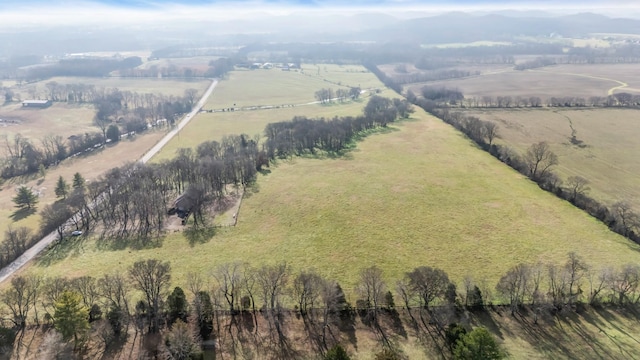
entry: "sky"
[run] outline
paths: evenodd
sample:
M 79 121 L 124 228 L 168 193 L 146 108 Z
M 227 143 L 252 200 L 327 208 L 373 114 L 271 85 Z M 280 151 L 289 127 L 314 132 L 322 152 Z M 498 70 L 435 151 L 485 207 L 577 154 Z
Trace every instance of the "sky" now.
M 97 19 L 113 23 L 154 22 L 170 19 L 187 19 L 232 20 L 236 18 L 249 18 L 265 14 L 284 15 L 302 11 L 328 13 L 332 11 L 344 14 L 350 11 L 381 11 L 387 14 L 410 17 L 412 12 L 423 14 L 427 12 L 435 14 L 450 11 L 505 10 L 541 10 L 561 12 L 583 12 L 587 11 L 609 15 L 626 15 L 640 12 L 637 0 L 438 0 L 0 0 L 0 26 L 31 26 L 50 23 L 61 24 L 89 24 Z

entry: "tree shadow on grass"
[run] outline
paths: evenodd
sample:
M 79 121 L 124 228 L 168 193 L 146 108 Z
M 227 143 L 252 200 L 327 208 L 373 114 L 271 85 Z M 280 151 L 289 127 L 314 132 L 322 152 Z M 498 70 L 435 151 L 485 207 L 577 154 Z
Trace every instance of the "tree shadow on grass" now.
M 217 230 L 214 226 L 209 226 L 211 227 L 197 228 L 190 227 L 184 230 L 184 235 L 188 240 L 191 247 L 195 246 L 197 244 L 202 244 L 208 242 L 215 234 Z
M 50 245 L 48 249 L 39 256 L 37 262 L 38 266 L 47 267 L 51 265 L 67 258 L 70 256 L 76 256 L 82 254 L 84 251 L 84 245 L 87 237 L 81 236 L 79 237 L 65 237 L 61 240 L 58 238 Z
M 110 236 L 107 234 L 102 234 L 97 242 L 97 248 L 101 250 L 106 250 L 115 251 L 129 249 L 134 250 L 153 249 L 162 247 L 165 235 L 153 236 L 140 236 L 132 235 Z
M 26 218 L 31 215 L 35 214 L 36 210 L 36 209 L 32 207 L 33 208 L 22 208 L 15 211 L 10 216 L 10 218 L 14 221 L 19 221 Z

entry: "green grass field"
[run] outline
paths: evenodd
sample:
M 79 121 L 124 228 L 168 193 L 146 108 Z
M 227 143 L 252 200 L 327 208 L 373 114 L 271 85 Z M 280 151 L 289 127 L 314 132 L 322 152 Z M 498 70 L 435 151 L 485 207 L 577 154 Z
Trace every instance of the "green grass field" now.
M 590 194 L 601 201 L 610 204 L 619 200 L 625 200 L 633 203 L 640 210 L 640 187 L 638 181 L 640 174 L 640 161 L 637 155 L 640 151 L 640 144 L 637 140 L 640 129 L 637 122 L 636 109 L 602 109 L 564 110 L 542 109 L 536 110 L 516 109 L 464 111 L 465 113 L 496 122 L 500 126 L 499 133 L 501 137 L 497 142 L 509 145 L 522 153 L 534 142 L 547 141 L 559 158 L 559 164 L 556 168 L 557 173 L 564 179 L 576 175 L 584 177 L 590 181 Z M 585 147 L 579 147 L 570 143 L 571 131 L 569 120 L 577 132 L 576 137 L 584 142 Z
M 318 101 L 315 97 L 315 92 L 323 88 L 330 88 L 334 90 L 352 87 L 361 87 L 362 89 L 379 88 L 384 88 L 374 75 L 361 66 L 342 66 L 327 64 L 310 65 L 305 63 L 300 70 L 283 71 L 279 69 L 237 70 L 229 73 L 226 79 L 219 84 L 209 102 L 205 105 L 206 109 L 217 109 L 233 107 L 242 107 L 271 105 L 276 106 L 308 103 Z
M 288 72 L 277 69 L 243 70 L 231 72 L 228 77 L 220 82 L 203 109 L 219 109 L 233 107 L 234 103 L 236 108 L 267 105 L 280 106 L 285 104 L 297 106 L 257 110 L 226 112 L 200 113 L 170 142 L 162 150 L 154 159 L 154 161 L 170 158 L 175 155 L 177 149 L 184 147 L 193 147 L 205 141 L 221 139 L 225 135 L 237 134 L 262 135 L 265 127 L 269 123 L 289 120 L 298 115 L 316 118 L 322 117 L 331 118 L 338 116 L 353 116 L 362 114 L 362 110 L 372 92 L 364 92 L 357 101 L 335 102 L 328 104 L 313 104 L 316 100 L 314 93 L 321 88 L 346 88 L 321 80 L 328 73 L 338 82 L 347 82 L 355 80 L 367 85 L 367 88 L 378 88 L 382 86 L 375 76 L 362 67 L 330 65 L 320 64 L 321 76 L 309 75 L 309 65 L 303 65 L 305 74 L 292 71 Z M 383 90 L 378 95 L 386 97 L 397 97 L 392 90 Z
M 459 286 L 466 275 L 491 288 L 510 267 L 521 262 L 564 262 L 568 252 L 575 251 L 595 268 L 640 262 L 640 247 L 611 232 L 602 224 L 571 205 L 542 190 L 535 184 L 478 148 L 461 134 L 439 120 L 417 109 L 411 118 L 369 135 L 344 156 L 337 158 L 295 158 L 277 163 L 267 175 L 259 175 L 256 186 L 248 191 L 240 209 L 237 226 L 218 229 L 215 235 L 202 241 L 189 240 L 183 233 L 169 232 L 158 247 L 136 250 L 128 248 L 113 251 L 91 238 L 74 238 L 50 250 L 20 272 L 38 273 L 47 277 L 91 275 L 96 277 L 116 271 L 123 272 L 137 260 L 155 258 L 172 262 L 172 286 L 186 287 L 186 274 L 195 271 L 208 278 L 211 270 L 226 262 L 241 261 L 255 266 L 285 261 L 297 272 L 313 268 L 325 276 L 339 281 L 352 304 L 356 301 L 355 287 L 360 269 L 375 264 L 384 270 L 389 287 L 393 289 L 396 280 L 416 266 L 427 265 L 444 269 Z M 561 321 L 550 321 L 542 327 L 525 326 L 504 313 L 491 312 L 484 318 L 471 318 L 472 325 L 487 326 L 500 341 L 513 359 L 580 358 L 583 353 L 602 358 L 637 358 L 636 318 L 624 317 L 617 313 L 595 312 Z M 318 104 L 279 109 L 199 114 L 154 160 L 170 158 L 178 147 L 194 146 L 203 141 L 237 133 L 260 134 L 268 122 L 287 120 L 296 115 L 327 117 L 360 114 L 369 94 L 364 94 L 361 101 L 323 106 Z M 257 70 L 233 72 L 228 79 L 221 82 L 205 108 L 225 107 L 246 88 L 246 105 L 271 104 L 287 94 L 300 103 L 318 89 L 327 85 L 302 74 Z M 370 359 L 377 342 L 367 330 L 359 329 L 357 359 Z M 129 152 L 98 158 L 87 158 L 87 162 L 64 165 L 65 178 L 78 168 L 92 168 L 94 163 L 133 155 L 133 148 L 121 148 Z M 409 340 L 402 340 L 401 346 L 410 358 L 421 358 L 427 355 L 410 333 Z M 607 137 L 603 124 L 589 131 L 578 126 L 578 137 L 588 143 L 599 132 Z M 556 123 L 563 122 L 569 135 L 568 121 L 549 112 L 546 126 L 555 129 Z M 501 134 L 507 127 L 517 135 L 526 126 L 514 120 L 501 126 Z M 631 119 L 614 123 L 631 134 L 633 127 Z M 547 130 L 545 134 L 559 140 L 568 136 L 562 131 Z M 570 115 L 576 127 L 587 115 Z M 525 118 L 532 124 L 538 115 L 532 114 Z M 254 75 L 259 79 L 254 87 L 249 86 Z M 393 97 L 393 93 L 387 90 L 381 96 Z M 624 149 L 636 149 L 625 141 Z
M 183 285 L 188 271 L 207 272 L 221 263 L 243 260 L 254 265 L 286 261 L 297 271 L 313 268 L 341 283 L 347 292 L 352 293 L 360 269 L 375 264 L 384 269 L 390 284 L 415 266 L 428 265 L 442 268 L 458 283 L 468 274 L 492 284 L 511 266 L 520 262 L 563 262 L 569 251 L 576 251 L 595 267 L 621 264 L 640 261 L 639 247 L 612 233 L 602 224 L 569 204 L 541 190 L 533 183 L 480 150 L 451 127 L 419 111 L 414 119 L 367 138 L 344 158 L 323 160 L 295 158 L 272 168 L 272 173 L 259 178 L 255 192 L 244 199 L 236 228 L 224 228 L 206 242 L 189 245 L 189 241 L 180 233 L 171 233 L 158 248 L 134 251 L 128 249 L 117 251 L 98 250 L 94 241 L 74 245 L 74 250 L 59 250 L 72 255 L 57 261 L 38 263 L 29 270 L 53 276 L 99 275 L 115 268 L 124 269 L 139 259 L 156 258 L 172 261 L 174 285 Z

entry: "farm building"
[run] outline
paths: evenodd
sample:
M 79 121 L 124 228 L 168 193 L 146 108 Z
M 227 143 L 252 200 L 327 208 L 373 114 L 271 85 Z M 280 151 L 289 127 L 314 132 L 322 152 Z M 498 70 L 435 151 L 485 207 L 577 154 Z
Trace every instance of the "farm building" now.
M 22 102 L 22 106 L 24 107 L 31 108 L 45 108 L 50 107 L 52 103 L 51 100 L 26 100 Z

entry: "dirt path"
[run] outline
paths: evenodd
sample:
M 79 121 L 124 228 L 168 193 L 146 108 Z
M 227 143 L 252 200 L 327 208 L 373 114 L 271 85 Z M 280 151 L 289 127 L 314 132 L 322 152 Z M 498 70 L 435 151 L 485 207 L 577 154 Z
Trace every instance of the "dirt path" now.
M 586 74 L 574 73 L 559 72 L 540 70 L 529 70 L 536 72 L 542 72 L 546 73 L 563 75 L 574 76 L 602 80 L 614 82 L 620 85 L 608 89 L 607 96 L 612 95 L 615 91 L 620 89 L 627 88 L 628 84 L 622 81 L 614 79 L 603 77 L 590 75 Z M 636 89 L 629 88 L 628 90 L 636 91 Z
M 146 153 L 141 158 L 139 162 L 146 163 L 166 145 L 174 136 L 178 134 L 180 130 L 190 122 L 200 110 L 219 82 L 214 79 L 211 84 L 199 101 L 193 108 L 191 112 L 184 117 L 173 130 L 168 133 Z M 28 262 L 34 258 L 42 251 L 57 239 L 57 233 L 54 231 L 43 238 L 10 264 L 0 270 L 0 283 L 5 281 Z

